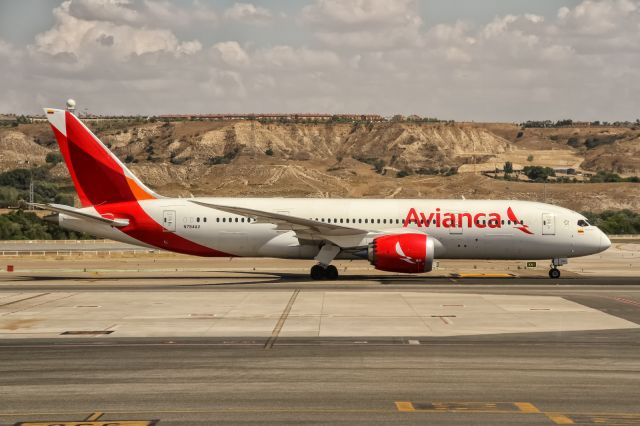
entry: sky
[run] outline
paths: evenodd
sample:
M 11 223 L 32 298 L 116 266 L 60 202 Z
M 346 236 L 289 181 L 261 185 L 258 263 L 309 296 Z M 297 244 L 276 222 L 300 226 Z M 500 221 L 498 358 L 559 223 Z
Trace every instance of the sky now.
M 516 121 L 571 118 L 578 120 L 635 120 L 640 118 L 640 0 L 343 0 L 267 0 L 263 1 L 205 0 L 158 1 L 144 0 L 7 0 L 0 3 L 0 113 L 39 113 L 42 107 L 63 107 L 66 98 L 75 98 L 79 111 L 100 114 L 130 114 L 287 112 L 413 114 L 444 119 L 484 121 Z

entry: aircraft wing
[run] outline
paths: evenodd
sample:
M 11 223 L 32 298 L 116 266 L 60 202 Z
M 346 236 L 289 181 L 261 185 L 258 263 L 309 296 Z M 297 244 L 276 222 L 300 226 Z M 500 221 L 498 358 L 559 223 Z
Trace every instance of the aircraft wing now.
M 258 222 L 275 224 L 282 229 L 290 229 L 294 231 L 299 235 L 309 235 L 323 237 L 330 240 L 341 239 L 338 237 L 355 237 L 362 238 L 371 232 L 369 230 L 334 224 L 317 221 L 284 214 L 264 211 L 241 207 L 221 205 L 199 201 L 190 200 L 190 202 L 203 206 L 230 213 L 254 218 Z
M 97 214 L 87 212 L 73 207 L 57 204 L 50 203 L 50 204 L 29 203 L 29 205 L 45 210 L 47 210 L 77 218 L 79 219 L 92 221 L 117 227 L 123 227 L 129 225 L 129 219 L 112 219 L 101 216 Z

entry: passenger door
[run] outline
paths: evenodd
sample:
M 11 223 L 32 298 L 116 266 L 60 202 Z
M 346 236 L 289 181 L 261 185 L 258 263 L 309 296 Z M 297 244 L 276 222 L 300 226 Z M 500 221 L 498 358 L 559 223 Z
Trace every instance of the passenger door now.
M 542 216 L 542 234 L 545 235 L 555 235 L 556 232 L 555 227 L 555 221 L 556 219 L 554 214 L 550 213 L 543 213 Z
M 163 224 L 162 224 L 165 232 L 175 232 L 176 228 L 176 211 L 174 210 L 164 210 L 163 213 Z

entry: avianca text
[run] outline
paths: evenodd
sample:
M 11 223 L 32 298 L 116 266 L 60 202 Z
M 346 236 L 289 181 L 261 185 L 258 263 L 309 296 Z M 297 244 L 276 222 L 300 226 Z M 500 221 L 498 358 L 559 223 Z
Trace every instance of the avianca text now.
M 459 213 L 441 212 L 441 208 L 436 208 L 435 212 L 417 212 L 415 208 L 411 208 L 408 213 L 404 222 L 403 227 L 407 227 L 411 224 L 415 224 L 419 227 L 452 228 L 460 228 L 464 227 L 471 228 L 475 227 L 480 228 L 502 228 L 502 219 L 501 214 L 494 212 L 489 213 L 481 212 L 475 214 L 466 212 Z

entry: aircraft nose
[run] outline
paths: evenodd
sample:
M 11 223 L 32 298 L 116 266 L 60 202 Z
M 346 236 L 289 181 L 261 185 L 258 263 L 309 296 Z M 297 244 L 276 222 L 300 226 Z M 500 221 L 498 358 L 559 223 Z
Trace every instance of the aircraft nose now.
M 600 245 L 600 249 L 603 251 L 607 249 L 611 246 L 611 242 L 609 238 L 602 232 L 601 231 Z

